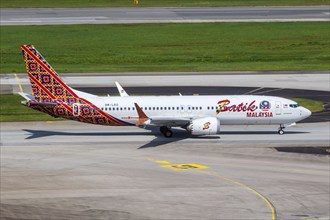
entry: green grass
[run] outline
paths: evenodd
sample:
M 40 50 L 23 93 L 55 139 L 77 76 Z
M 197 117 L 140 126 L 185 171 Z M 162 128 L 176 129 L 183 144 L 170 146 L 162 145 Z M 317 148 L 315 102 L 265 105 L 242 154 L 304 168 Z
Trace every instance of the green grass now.
M 1 73 L 25 72 L 19 44 L 33 44 L 58 72 L 106 72 L 159 71 L 227 71 L 247 70 L 256 71 L 279 70 L 329 70 L 330 49 L 329 48 L 330 40 L 329 22 L 299 22 L 297 23 L 214 23 L 192 24 L 146 24 L 124 25 L 69 25 L 47 26 L 1 26 L 0 53 L 1 51 Z
M 308 109 L 312 112 L 319 112 L 324 110 L 323 104 L 322 102 L 309 99 L 301 98 L 292 98 L 290 99 L 298 103 L 299 105 L 304 107 Z
M 18 95 L 0 95 L 0 104 L 1 102 L 0 111 L 0 122 L 19 121 L 45 121 L 62 120 L 60 119 L 56 119 L 46 114 L 32 109 L 24 106 L 20 103 L 25 99 Z
M 329 5 L 329 0 L 168 0 L 164 1 L 158 0 L 139 0 L 139 6 L 133 4 L 133 0 L 68 0 L 4 0 L 0 2 L 2 8 L 39 8 L 44 7 L 48 8 L 55 7 L 70 7 L 68 8 L 75 7 L 79 8 L 84 7 L 121 7 L 119 6 L 129 7 L 133 6 L 138 7 L 153 7 L 170 6 L 174 7 L 189 6 L 256 6 L 277 6 L 281 5 L 285 6 L 290 5 Z
M 0 110 L 0 122 L 23 121 L 44 121 L 63 120 L 61 119 L 56 119 L 46 114 L 29 108 L 21 105 L 21 101 L 25 100 L 21 96 L 17 95 L 0 95 L 0 102 L 1 103 Z M 324 110 L 322 102 L 308 99 L 300 98 L 289 98 L 297 102 L 302 106 L 307 108 L 313 112 L 318 112 Z

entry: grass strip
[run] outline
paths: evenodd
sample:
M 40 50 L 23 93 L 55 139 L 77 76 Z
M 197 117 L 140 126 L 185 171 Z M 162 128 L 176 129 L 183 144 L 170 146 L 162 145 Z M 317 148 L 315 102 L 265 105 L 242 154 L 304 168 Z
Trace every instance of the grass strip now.
M 0 111 L 0 122 L 4 122 L 25 121 L 44 121 L 63 120 L 61 119 L 56 119 L 46 114 L 32 109 L 24 106 L 20 103 L 25 99 L 18 95 L 1 95 L 0 98 L 0 104 L 1 102 Z
M 292 98 L 290 99 L 296 102 L 300 105 L 308 109 L 312 112 L 320 112 L 324 110 L 323 103 L 324 102 L 312 100 L 311 99 L 299 98 Z
M 63 120 L 58 118 L 56 119 L 44 113 L 42 113 L 24 106 L 20 104 L 24 99 L 18 95 L 0 95 L 0 102 L 1 103 L 0 110 L 0 122 L 4 122 L 25 121 L 44 121 Z M 313 112 L 318 112 L 324 110 L 323 103 L 319 101 L 309 100 L 311 99 L 297 98 L 292 98 L 292 99 Z
M 164 7 L 191 7 L 200 6 L 204 7 L 217 6 L 277 6 L 320 5 L 329 5 L 329 0 L 206 0 L 168 0 L 164 1 L 156 0 L 139 0 L 138 5 L 134 5 L 132 0 L 127 1 L 119 0 L 55 0 L 28 0 L 30 1 L 22 0 L 10 0 L 6 1 L 1 1 L 1 8 L 54 8 L 52 7 L 68 8 L 98 7 Z
M 68 25 L 46 26 L 1 26 L 1 62 L 1 73 L 25 72 L 20 49 L 20 44 L 33 44 L 58 72 L 132 72 L 153 71 L 157 72 L 166 71 L 233 71 L 248 70 L 252 71 L 283 70 L 329 70 L 330 48 L 330 34 L 328 22 L 310 22 L 302 23 L 214 23 L 192 24 L 146 24 L 124 25 Z

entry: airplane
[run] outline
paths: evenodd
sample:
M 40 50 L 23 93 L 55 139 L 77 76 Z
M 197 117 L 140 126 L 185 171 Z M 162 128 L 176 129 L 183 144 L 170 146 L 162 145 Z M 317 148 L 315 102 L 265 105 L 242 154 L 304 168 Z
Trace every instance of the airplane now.
M 172 137 L 173 133 L 171 128 L 178 127 L 185 129 L 193 135 L 212 135 L 219 134 L 222 125 L 266 125 L 275 124 L 279 125 L 278 134 L 284 135 L 284 128 L 292 125 L 310 116 L 312 112 L 293 101 L 285 98 L 270 96 L 246 95 L 210 95 L 190 96 L 186 95 L 172 96 L 129 96 L 119 83 L 115 83 L 121 95 L 116 97 L 112 96 L 103 97 L 76 90 L 66 84 L 38 51 L 31 45 L 22 45 L 21 47 L 32 89 L 33 95 L 21 92 L 19 94 L 26 100 L 22 104 L 33 109 L 46 113 L 54 117 L 59 117 L 87 123 L 111 126 L 131 126 L 146 127 L 150 126 L 159 127 L 161 133 L 167 138 Z

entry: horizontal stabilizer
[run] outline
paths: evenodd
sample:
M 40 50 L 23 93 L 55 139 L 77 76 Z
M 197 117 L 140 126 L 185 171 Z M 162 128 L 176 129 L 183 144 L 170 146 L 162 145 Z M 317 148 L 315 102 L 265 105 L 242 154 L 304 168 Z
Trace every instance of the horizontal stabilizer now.
M 56 102 L 32 102 L 32 101 L 28 103 L 32 106 L 34 105 L 37 106 L 55 106 L 60 104 Z
M 18 94 L 28 101 L 36 99 L 35 98 L 33 95 L 22 92 L 18 92 Z

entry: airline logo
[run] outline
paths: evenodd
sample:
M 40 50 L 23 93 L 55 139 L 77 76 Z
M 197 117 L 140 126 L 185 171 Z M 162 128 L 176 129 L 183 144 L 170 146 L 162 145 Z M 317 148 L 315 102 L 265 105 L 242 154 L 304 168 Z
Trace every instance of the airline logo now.
M 218 104 L 218 108 L 216 112 L 217 114 L 217 115 L 221 112 L 253 112 L 257 109 L 257 105 L 255 105 L 256 100 L 253 101 L 249 103 L 248 102 L 244 102 L 237 104 L 231 104 L 230 105 L 231 101 L 227 99 L 225 100 L 221 100 L 216 104 Z
M 271 107 L 271 105 L 269 101 L 265 100 L 261 102 L 260 105 L 260 109 L 263 111 L 268 111 Z
M 208 122 L 204 123 L 203 131 L 204 130 L 210 129 L 209 128 L 211 123 L 209 122 Z
M 246 117 L 261 117 L 259 118 L 273 117 L 273 115 L 271 111 L 269 111 L 271 107 L 271 105 L 269 101 L 265 100 L 261 102 L 260 102 L 259 106 L 262 111 L 260 112 L 256 112 L 257 108 L 258 110 L 258 105 L 256 104 L 256 100 L 254 100 L 250 102 L 242 102 L 238 104 L 231 104 L 231 100 L 225 99 L 227 100 L 221 100 L 216 104 L 218 104 L 217 115 L 221 112 L 246 112 Z

